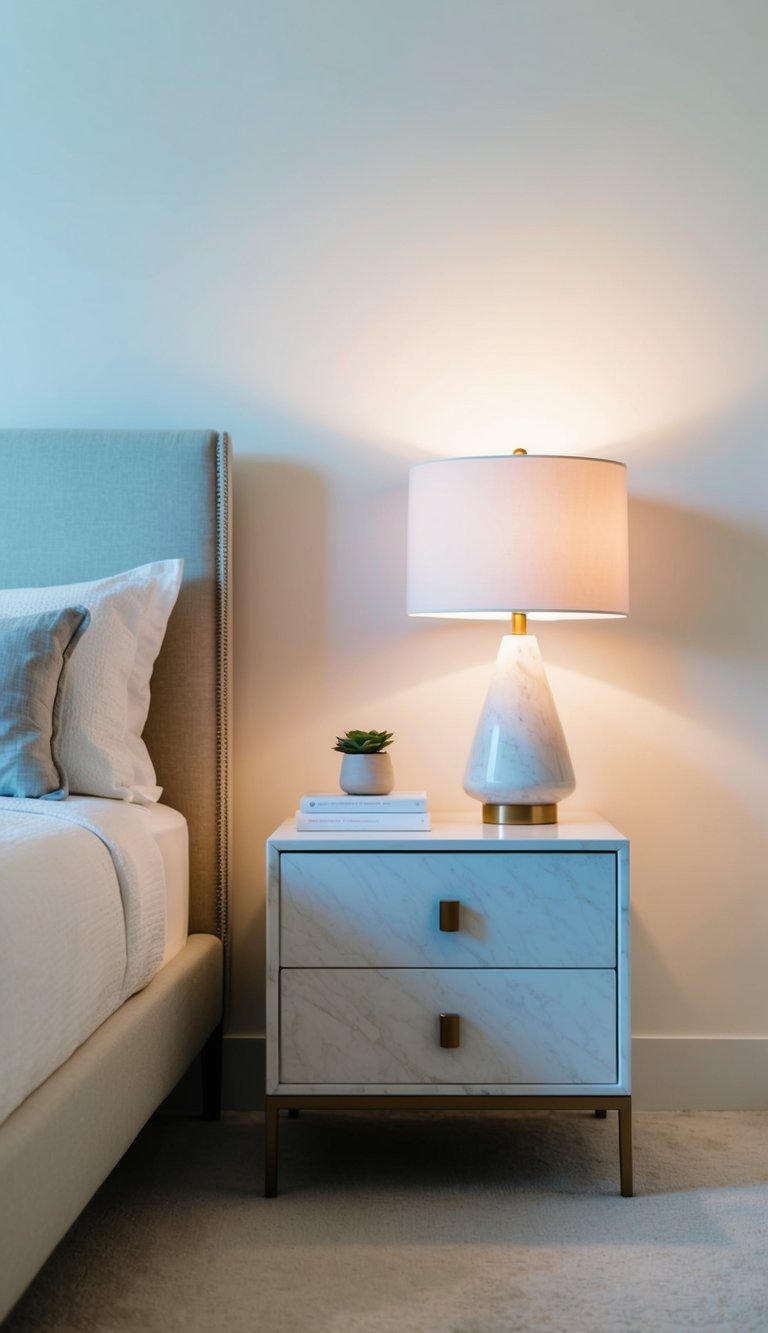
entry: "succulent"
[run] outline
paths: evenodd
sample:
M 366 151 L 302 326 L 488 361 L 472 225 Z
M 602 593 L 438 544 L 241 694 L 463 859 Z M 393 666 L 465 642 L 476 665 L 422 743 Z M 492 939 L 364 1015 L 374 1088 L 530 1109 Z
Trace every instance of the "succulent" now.
M 351 730 L 346 732 L 343 737 L 337 737 L 334 750 L 347 754 L 371 754 L 380 753 L 391 743 L 394 733 L 385 731 L 374 731 Z

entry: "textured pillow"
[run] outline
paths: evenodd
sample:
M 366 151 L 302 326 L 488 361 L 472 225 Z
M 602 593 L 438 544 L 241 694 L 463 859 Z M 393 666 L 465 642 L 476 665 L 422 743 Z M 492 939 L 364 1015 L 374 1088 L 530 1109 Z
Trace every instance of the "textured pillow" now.
M 150 704 L 150 678 L 180 586 L 183 568 L 182 560 L 159 561 L 96 581 L 53 587 L 0 590 L 0 618 L 52 609 L 68 604 L 81 604 L 90 611 L 90 627 L 63 678 L 58 752 L 72 792 L 150 803 L 161 796 L 151 758 L 141 737 Z
M 68 658 L 89 622 L 89 613 L 82 605 L 61 610 L 0 619 L 0 796 L 60 799 L 67 796 L 67 778 L 58 757 L 58 735 L 62 687 Z

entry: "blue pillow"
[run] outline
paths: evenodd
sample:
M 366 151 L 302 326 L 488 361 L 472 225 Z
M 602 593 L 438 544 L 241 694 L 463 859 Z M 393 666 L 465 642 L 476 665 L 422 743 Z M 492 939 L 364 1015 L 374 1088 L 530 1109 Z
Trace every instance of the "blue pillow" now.
M 64 609 L 21 616 L 0 617 L 0 796 L 62 799 L 68 795 L 68 783 L 57 756 L 58 711 L 61 685 L 69 656 L 90 621 L 90 612 L 81 605 Z

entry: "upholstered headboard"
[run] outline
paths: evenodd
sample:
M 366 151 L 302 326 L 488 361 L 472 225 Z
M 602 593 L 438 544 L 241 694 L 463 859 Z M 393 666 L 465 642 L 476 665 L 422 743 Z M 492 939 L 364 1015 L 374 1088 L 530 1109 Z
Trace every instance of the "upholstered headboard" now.
M 226 935 L 229 815 L 228 788 L 230 449 L 228 436 L 207 431 L 0 430 L 0 587 L 58 584 L 98 578 L 152 561 L 182 556 L 185 563 L 182 587 L 151 682 L 152 704 L 144 735 L 163 790 L 163 801 L 181 811 L 188 819 L 190 838 L 190 930 Z

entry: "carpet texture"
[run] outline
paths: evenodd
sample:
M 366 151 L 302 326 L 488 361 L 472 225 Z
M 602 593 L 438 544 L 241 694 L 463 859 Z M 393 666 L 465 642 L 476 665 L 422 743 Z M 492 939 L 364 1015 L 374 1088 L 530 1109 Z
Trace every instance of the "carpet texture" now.
M 168 1116 L 152 1120 L 70 1232 L 5 1324 L 2 1333 L 74 1333 L 78 1330 L 207 1333 L 477 1333 L 711 1330 L 763 1333 L 768 1329 L 768 1113 L 640 1113 L 635 1115 L 635 1199 L 619 1196 L 616 1114 L 600 1122 L 589 1113 L 382 1114 L 305 1112 L 296 1120 L 281 1118 L 280 1195 L 272 1201 L 262 1198 L 262 1123 L 259 1115 L 228 1115 L 218 1125 Z

